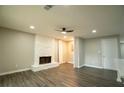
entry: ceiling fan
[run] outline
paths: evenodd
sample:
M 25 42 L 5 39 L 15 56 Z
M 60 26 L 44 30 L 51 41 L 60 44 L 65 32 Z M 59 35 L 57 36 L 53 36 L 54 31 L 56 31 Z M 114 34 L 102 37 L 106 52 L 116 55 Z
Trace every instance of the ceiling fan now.
M 69 33 L 75 31 L 73 30 L 66 30 L 68 29 L 64 27 L 62 28 L 55 31 L 57 31 L 61 32 L 63 34 Z

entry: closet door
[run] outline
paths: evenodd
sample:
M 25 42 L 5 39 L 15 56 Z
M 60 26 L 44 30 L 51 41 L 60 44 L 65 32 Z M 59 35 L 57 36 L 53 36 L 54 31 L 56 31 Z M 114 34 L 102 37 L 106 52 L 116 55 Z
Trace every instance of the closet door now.
M 116 69 L 116 65 L 117 65 L 114 60 L 114 59 L 118 58 L 119 54 L 118 56 L 119 52 L 118 54 L 118 43 L 117 38 L 106 38 L 108 39 L 103 39 L 101 40 L 102 54 L 102 63 L 104 68 L 107 69 L 111 69 L 115 70 Z

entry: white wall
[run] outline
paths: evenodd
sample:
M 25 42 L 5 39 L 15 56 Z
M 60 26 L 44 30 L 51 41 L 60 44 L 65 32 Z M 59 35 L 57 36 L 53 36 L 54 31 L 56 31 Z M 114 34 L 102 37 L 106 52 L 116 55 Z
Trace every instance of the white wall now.
M 39 57 L 42 56 L 51 56 L 52 58 L 52 62 L 56 62 L 57 60 L 57 52 L 56 54 L 57 50 L 57 47 L 56 44 L 57 46 L 56 42 L 58 41 L 53 38 L 48 37 L 44 36 L 36 35 L 35 38 L 35 49 L 34 60 L 34 64 L 35 66 L 39 65 Z
M 54 39 L 54 45 L 55 43 L 54 48 L 54 58 L 55 62 L 59 62 L 59 40 L 58 39 Z
M 118 52 L 119 48 L 118 41 L 118 37 L 116 36 L 110 36 L 112 37 L 97 38 L 93 39 L 89 39 L 85 40 L 85 65 L 99 68 L 106 68 L 104 64 L 105 64 L 103 60 L 104 54 L 105 51 L 103 51 L 103 47 L 102 42 L 104 39 L 105 41 L 112 40 L 108 43 L 112 43 L 104 46 L 110 46 L 108 47 L 106 47 L 106 51 L 107 49 L 108 48 L 112 47 L 111 51 L 113 48 L 115 48 L 114 50 L 117 50 L 117 52 L 112 51 L 113 52 L 118 55 L 119 55 L 119 50 Z M 115 46 L 113 47 L 112 46 L 113 44 Z M 115 58 L 111 59 L 114 60 L 114 59 Z M 107 53 L 110 54 L 112 53 Z M 108 52 L 110 52 L 109 50 Z M 108 67 L 107 69 L 109 69 Z M 116 69 L 115 67 L 114 69 Z
M 22 69 L 25 69 L 30 68 L 33 63 L 34 49 L 34 35 L 32 34 L 27 33 L 14 30 L 4 28 L 0 28 L 0 74 L 2 73 L 6 73 L 12 71 L 12 72 L 15 71 Z
M 83 66 L 85 62 L 83 61 L 85 61 L 85 57 L 83 56 L 85 56 L 84 52 L 85 54 L 84 43 L 84 39 L 77 37 L 75 37 L 74 40 L 74 67 L 77 67 L 78 68 Z
M 80 38 L 79 39 L 79 67 L 80 67 L 84 66 L 85 62 L 85 45 L 84 47 L 85 44 L 84 39 Z
M 85 40 L 85 64 L 91 66 L 102 67 L 101 58 L 100 51 L 101 53 L 101 43 L 100 39 L 89 39 Z
M 73 57 L 74 63 L 74 67 L 79 68 L 79 40 L 78 39 L 80 38 L 76 37 L 74 39 L 74 59 Z
M 68 58 L 67 59 L 69 63 L 73 63 L 73 56 L 74 46 L 74 42 L 72 41 L 68 41 L 67 44 L 67 50 L 68 48 L 67 53 Z

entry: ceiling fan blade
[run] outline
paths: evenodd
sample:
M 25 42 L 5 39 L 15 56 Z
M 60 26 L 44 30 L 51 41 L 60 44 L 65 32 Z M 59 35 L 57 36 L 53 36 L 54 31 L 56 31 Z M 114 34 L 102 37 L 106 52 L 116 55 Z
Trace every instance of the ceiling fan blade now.
M 68 30 L 65 32 L 73 32 L 75 30 Z

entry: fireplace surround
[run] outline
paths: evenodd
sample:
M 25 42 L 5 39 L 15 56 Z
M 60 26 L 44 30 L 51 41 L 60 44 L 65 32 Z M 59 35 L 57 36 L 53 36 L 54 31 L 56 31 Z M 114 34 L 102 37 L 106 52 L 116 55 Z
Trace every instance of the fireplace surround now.
M 59 66 L 60 65 L 56 62 L 52 62 L 52 56 L 39 56 L 39 64 L 37 65 L 33 65 L 32 67 L 32 71 L 34 71 L 34 72 L 42 70 L 51 68 Z

